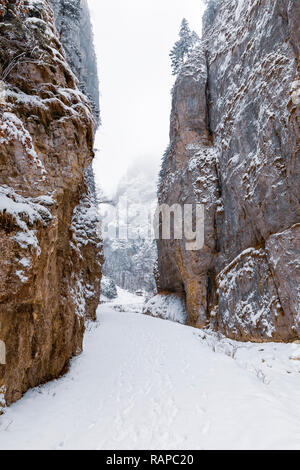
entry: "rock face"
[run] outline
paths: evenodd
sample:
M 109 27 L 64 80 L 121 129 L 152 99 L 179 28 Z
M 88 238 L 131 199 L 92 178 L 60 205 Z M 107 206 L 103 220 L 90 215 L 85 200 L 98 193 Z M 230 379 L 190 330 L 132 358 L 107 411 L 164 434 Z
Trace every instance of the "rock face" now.
M 174 87 L 169 148 L 164 159 L 159 190 L 159 203 L 201 203 L 205 205 L 205 243 L 201 250 L 187 252 L 184 240 L 159 240 L 159 288 L 164 291 L 185 292 L 189 325 L 203 327 L 212 326 L 233 339 L 260 341 L 288 341 L 300 338 L 300 156 L 299 152 L 300 128 L 300 109 L 295 88 L 299 79 L 300 5 L 297 0 L 263 0 L 211 0 L 204 19 L 202 44 L 192 54 L 180 72 Z
M 17 14 L 13 6 L 0 21 L 0 71 L 3 89 L 0 106 L 0 244 L 1 250 L 0 273 L 0 339 L 6 345 L 6 365 L 0 365 L 0 392 L 3 402 L 9 404 L 19 399 L 28 388 L 60 376 L 67 369 L 70 358 L 82 350 L 85 317 L 94 318 L 99 299 L 101 274 L 102 245 L 95 232 L 96 213 L 93 203 L 93 195 L 88 185 L 90 168 L 93 156 L 93 135 L 95 123 L 89 101 L 78 89 L 78 81 L 68 65 L 54 25 L 54 14 L 46 0 L 32 0 L 26 5 L 27 11 Z
M 79 81 L 79 89 L 90 98 L 95 118 L 99 124 L 100 119 L 99 98 L 99 83 L 97 69 L 97 61 L 95 51 L 93 45 L 93 36 L 90 15 L 87 0 L 49 0 L 54 11 L 56 28 L 61 42 L 63 45 L 69 65 Z

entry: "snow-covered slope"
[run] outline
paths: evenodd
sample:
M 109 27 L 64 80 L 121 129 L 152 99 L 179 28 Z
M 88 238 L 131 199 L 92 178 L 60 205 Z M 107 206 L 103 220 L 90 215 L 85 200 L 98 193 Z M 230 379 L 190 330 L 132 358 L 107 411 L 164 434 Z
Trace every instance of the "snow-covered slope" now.
M 0 449 L 226 449 L 300 448 L 300 346 L 296 344 L 263 344 L 239 343 L 189 327 L 139 314 L 114 312 L 108 305 L 102 305 L 98 311 L 98 323 L 86 335 L 84 353 L 73 360 L 70 371 L 64 378 L 28 392 L 22 400 L 10 407 L 0 419 Z
M 184 324 L 186 323 L 186 307 L 184 298 L 175 294 L 170 294 L 166 295 L 162 294 L 158 294 L 151 299 L 144 305 L 143 313 L 146 314 L 163 319 L 174 321 Z

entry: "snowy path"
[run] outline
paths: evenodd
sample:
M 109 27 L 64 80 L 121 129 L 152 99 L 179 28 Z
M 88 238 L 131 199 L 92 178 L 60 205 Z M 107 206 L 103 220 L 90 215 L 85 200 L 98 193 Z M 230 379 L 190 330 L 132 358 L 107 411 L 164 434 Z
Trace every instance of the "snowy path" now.
M 300 356 L 299 345 L 244 345 L 236 351 L 234 343 L 227 340 L 218 341 L 214 335 L 205 335 L 200 331 L 177 324 L 144 316 L 140 314 L 115 312 L 111 307 L 102 305 L 99 309 L 98 324 L 87 333 L 84 353 L 73 360 L 70 371 L 64 378 L 28 392 L 23 399 L 8 409 L 0 419 L 0 449 L 165 449 L 300 448 L 300 361 L 295 360 Z M 233 352 L 236 358 L 229 357 Z

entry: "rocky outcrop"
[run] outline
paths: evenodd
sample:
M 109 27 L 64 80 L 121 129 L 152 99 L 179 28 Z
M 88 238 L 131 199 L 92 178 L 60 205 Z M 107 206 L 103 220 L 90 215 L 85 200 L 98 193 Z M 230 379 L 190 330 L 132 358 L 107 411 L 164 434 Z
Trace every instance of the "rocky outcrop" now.
M 12 5 L 0 23 L 0 71 L 2 82 L 0 110 L 0 244 L 1 250 L 0 273 L 0 339 L 6 345 L 6 365 L 0 365 L 0 388 L 6 405 L 16 401 L 27 389 L 59 376 L 65 372 L 71 357 L 81 351 L 86 317 L 94 318 L 100 290 L 102 247 L 94 228 L 95 212 L 87 182 L 89 169 L 93 156 L 93 135 L 95 123 L 89 101 L 77 88 L 78 81 L 68 65 L 54 23 L 53 13 L 47 0 L 31 0 L 19 14 Z
M 99 89 L 99 83 L 97 69 L 97 60 L 95 51 L 93 45 L 93 34 L 88 4 L 86 0 L 50 0 L 50 4 L 54 11 L 56 28 L 61 42 L 64 48 L 68 62 L 72 70 L 79 81 L 78 85 L 81 91 L 89 97 L 95 118 L 98 124 L 100 121 Z
M 300 110 L 294 87 L 299 78 L 300 6 L 297 0 L 223 0 L 211 0 L 204 19 L 202 44 L 190 57 L 182 69 L 174 86 L 170 138 L 170 146 L 164 160 L 159 191 L 159 202 L 170 204 L 202 203 L 205 207 L 205 241 L 202 250 L 187 252 L 185 240 L 158 240 L 160 284 L 160 290 L 186 293 L 188 324 L 201 327 L 211 326 L 232 338 L 240 340 L 267 341 L 288 341 L 300 338 L 300 256 L 299 245 L 300 201 L 299 128 Z
M 174 293 L 174 294 L 160 292 L 145 303 L 142 313 L 150 316 L 166 320 L 169 320 L 183 324 L 185 324 L 186 320 L 186 312 L 185 299 L 183 295 L 178 294 Z

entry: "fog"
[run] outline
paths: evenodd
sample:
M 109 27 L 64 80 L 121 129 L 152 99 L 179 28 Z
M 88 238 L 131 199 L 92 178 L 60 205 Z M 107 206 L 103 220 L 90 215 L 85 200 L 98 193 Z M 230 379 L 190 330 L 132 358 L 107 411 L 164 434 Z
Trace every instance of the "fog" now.
M 189 21 L 191 27 L 200 35 L 202 18 L 204 7 L 201 0 L 88 0 L 92 14 L 100 82 L 100 100 L 102 125 L 96 136 L 96 146 L 98 150 L 94 165 L 97 182 L 109 196 L 113 194 L 120 178 L 126 173 L 126 169 L 136 163 L 139 171 L 144 168 L 145 172 L 149 172 L 149 178 L 155 178 L 158 172 L 162 155 L 169 142 L 169 118 L 171 106 L 171 97 L 170 93 L 174 80 L 171 71 L 169 53 L 177 38 L 183 16 Z

